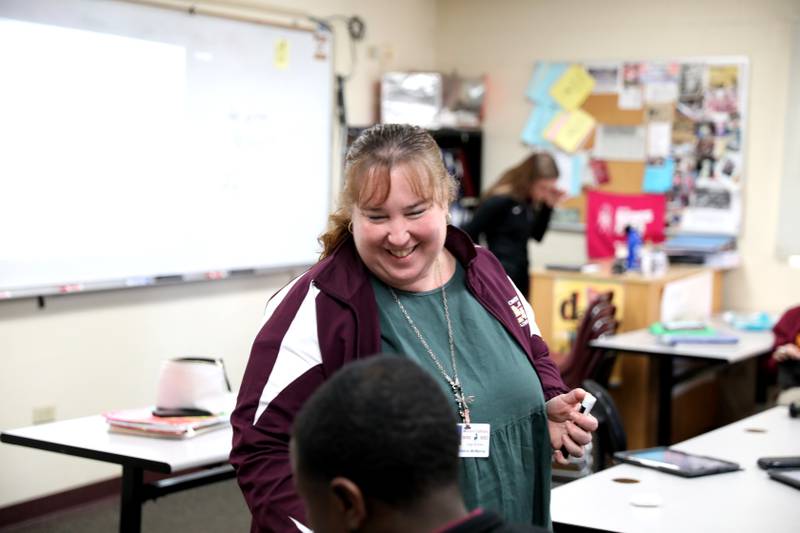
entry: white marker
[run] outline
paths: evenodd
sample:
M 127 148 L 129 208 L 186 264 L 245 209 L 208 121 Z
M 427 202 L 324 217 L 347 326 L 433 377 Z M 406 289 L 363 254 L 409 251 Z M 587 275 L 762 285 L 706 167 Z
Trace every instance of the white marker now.
M 578 410 L 582 414 L 589 414 L 596 402 L 596 397 L 587 392 Z M 562 445 L 561 452 L 565 459 L 569 457 L 569 454 L 565 446 Z

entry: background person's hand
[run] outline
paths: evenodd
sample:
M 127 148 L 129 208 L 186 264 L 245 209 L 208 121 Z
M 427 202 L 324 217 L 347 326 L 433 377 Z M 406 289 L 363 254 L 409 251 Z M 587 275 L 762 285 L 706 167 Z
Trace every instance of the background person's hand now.
M 774 359 L 779 362 L 792 359 L 800 360 L 800 347 L 792 343 L 788 343 L 778 347 L 773 354 Z
M 546 404 L 548 423 L 551 445 L 554 451 L 552 456 L 559 464 L 568 464 L 567 458 L 560 452 L 563 445 L 569 454 L 576 457 L 583 457 L 583 447 L 593 439 L 591 433 L 597 429 L 598 421 L 592 416 L 579 413 L 580 404 L 587 392 L 580 388 L 576 388 L 567 393 L 551 398 Z
M 566 196 L 566 192 L 554 186 L 548 191 L 548 192 L 544 199 L 544 203 L 550 207 L 554 207 Z

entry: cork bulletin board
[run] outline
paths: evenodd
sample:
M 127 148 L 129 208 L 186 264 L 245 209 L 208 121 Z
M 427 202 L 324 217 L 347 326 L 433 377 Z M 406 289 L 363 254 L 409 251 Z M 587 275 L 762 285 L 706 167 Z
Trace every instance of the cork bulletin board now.
M 586 193 L 592 190 L 625 194 L 664 194 L 667 202 L 666 225 L 674 230 L 736 235 L 741 222 L 741 194 L 745 164 L 743 139 L 746 123 L 748 60 L 740 57 L 722 57 L 643 61 L 564 63 L 540 62 L 536 64 L 526 95 L 533 106 L 522 133 L 522 140 L 534 149 L 549 150 L 556 156 L 562 176 L 561 186 L 570 196 L 559 206 L 556 221 L 584 223 L 586 219 Z

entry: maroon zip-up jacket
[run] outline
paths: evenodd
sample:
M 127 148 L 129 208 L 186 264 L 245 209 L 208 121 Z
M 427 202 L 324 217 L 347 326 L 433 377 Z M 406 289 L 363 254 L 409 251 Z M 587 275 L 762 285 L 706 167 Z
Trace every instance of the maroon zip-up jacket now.
M 266 321 L 255 339 L 231 421 L 233 428 L 233 445 L 230 459 L 253 518 L 251 532 L 297 532 L 296 522 L 306 524 L 304 507 L 293 485 L 289 459 L 289 441 L 293 419 L 307 398 L 334 372 L 348 362 L 378 353 L 381 349 L 381 336 L 378 311 L 367 268 L 358 255 L 352 239 L 348 239 L 331 254 L 278 292 L 268 303 Z M 530 307 L 509 279 L 497 259 L 485 249 L 475 246 L 467 235 L 454 227 L 449 226 L 445 246 L 465 268 L 467 286 L 476 299 L 500 322 L 524 350 L 539 376 L 546 400 L 568 391 L 540 336 Z

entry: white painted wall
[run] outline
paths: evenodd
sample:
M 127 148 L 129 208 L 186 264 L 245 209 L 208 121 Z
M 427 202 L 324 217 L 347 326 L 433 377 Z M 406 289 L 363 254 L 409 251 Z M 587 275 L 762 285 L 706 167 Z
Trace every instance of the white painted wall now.
M 532 107 L 523 95 L 536 60 L 666 59 L 672 57 L 743 55 L 750 58 L 750 94 L 746 152 L 747 156 L 744 218 L 740 244 L 743 266 L 725 276 L 724 304 L 731 308 L 779 312 L 800 301 L 800 272 L 777 259 L 775 252 L 780 179 L 782 175 L 784 118 L 787 102 L 792 21 L 800 19 L 800 3 L 796 0 L 676 0 L 665 2 L 634 0 L 500 0 L 440 0 L 437 55 L 439 68 L 473 75 L 488 74 L 489 85 L 484 132 L 484 188 L 491 184 L 504 169 L 518 162 L 526 152 L 518 137 Z M 530 244 L 534 264 L 586 260 L 584 235 L 550 232 L 541 245 Z
M 99 413 L 105 410 L 153 403 L 155 395 L 155 381 L 161 360 L 171 357 L 196 354 L 224 357 L 233 384 L 239 384 L 268 297 L 291 278 L 287 275 L 68 296 L 48 299 L 45 309 L 37 309 L 35 300 L 0 302 L 0 430 L 32 424 L 32 410 L 45 406 L 55 406 L 57 420 Z M 250 7 L 281 6 L 321 17 L 336 14 L 361 16 L 366 23 L 365 41 L 357 47 L 357 68 L 345 91 L 350 124 L 368 124 L 374 122 L 375 84 L 384 70 L 433 69 L 437 5 L 426 0 L 405 0 L 401 11 L 393 8 L 396 3 L 362 0 L 289 0 L 281 1 L 246 1 Z M 0 507 L 119 475 L 119 468 L 94 461 L 2 444 L 0 450 Z M 336 44 L 337 69 L 345 73 L 349 67 L 349 48 L 343 35 Z M 338 38 L 343 24 L 334 23 Z

